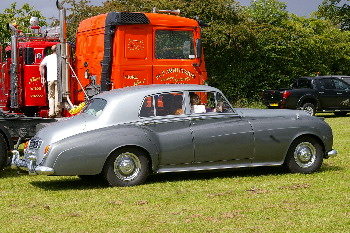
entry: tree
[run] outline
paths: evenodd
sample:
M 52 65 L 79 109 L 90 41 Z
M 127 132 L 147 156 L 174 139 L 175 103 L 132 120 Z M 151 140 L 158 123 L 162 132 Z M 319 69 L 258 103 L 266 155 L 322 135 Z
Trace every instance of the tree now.
M 39 19 L 39 26 L 47 26 L 46 19 L 41 13 L 41 12 L 33 9 L 35 8 L 26 3 L 21 7 L 17 9 L 17 3 L 15 2 L 10 5 L 10 8 L 5 8 L 4 13 L 0 13 L 0 21 L 1 25 L 3 25 L 0 29 L 0 42 L 3 47 L 8 41 L 9 43 L 11 34 L 9 30 L 8 30 L 6 26 L 9 22 L 17 26 L 19 30 L 23 32 L 24 33 L 30 33 L 31 29 L 29 28 L 30 24 L 30 18 L 33 17 L 38 17 Z
M 343 4 L 344 0 L 324 0 L 320 6 L 319 5 L 318 11 L 314 14 L 319 18 L 323 18 L 329 20 L 335 25 L 339 25 L 339 27 L 343 30 L 350 30 L 350 6 L 344 3 Z M 349 0 L 345 1 L 349 2 Z
M 250 6 L 247 10 L 249 14 L 251 19 L 256 22 L 261 24 L 266 23 L 274 25 L 280 25 L 284 22 L 282 21 L 288 20 L 289 16 L 289 14 L 286 10 L 286 3 L 277 1 L 278 0 L 257 0 L 252 2 Z

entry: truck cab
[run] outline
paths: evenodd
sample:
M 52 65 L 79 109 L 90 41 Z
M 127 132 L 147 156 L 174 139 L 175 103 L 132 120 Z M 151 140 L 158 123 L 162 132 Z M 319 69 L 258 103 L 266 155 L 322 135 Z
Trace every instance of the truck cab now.
M 92 95 L 96 92 L 110 90 L 130 86 L 154 84 L 204 84 L 207 78 L 200 36 L 200 23 L 195 20 L 173 15 L 154 13 L 111 12 L 107 14 L 99 15 L 82 21 L 79 26 L 76 38 L 76 59 L 77 75 L 82 83 Z M 75 84 L 71 86 L 74 102 L 78 103 L 84 100 L 84 95 Z

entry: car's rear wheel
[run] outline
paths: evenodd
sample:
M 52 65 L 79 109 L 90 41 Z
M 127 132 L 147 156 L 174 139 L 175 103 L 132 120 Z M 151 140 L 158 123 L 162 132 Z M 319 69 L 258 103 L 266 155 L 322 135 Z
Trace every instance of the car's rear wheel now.
M 149 173 L 149 160 L 147 156 L 141 151 L 136 148 L 128 148 L 116 151 L 110 156 L 106 162 L 104 170 L 104 176 L 108 183 L 112 186 L 131 186 L 138 185 L 144 183 Z
M 301 108 L 303 110 L 307 112 L 312 116 L 314 116 L 316 112 L 316 107 L 311 103 L 304 103 Z
M 295 173 L 305 173 L 305 174 L 314 172 L 320 168 L 322 164 L 323 160 L 323 152 L 322 147 L 318 141 L 313 138 L 309 137 L 304 137 L 295 140 L 291 145 L 288 151 L 285 161 L 284 165 L 287 167 L 290 172 Z

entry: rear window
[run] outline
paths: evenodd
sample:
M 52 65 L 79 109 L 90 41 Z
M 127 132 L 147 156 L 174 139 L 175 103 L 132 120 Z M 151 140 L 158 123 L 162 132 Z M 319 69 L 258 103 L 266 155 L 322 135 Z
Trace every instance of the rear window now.
M 86 106 L 82 112 L 87 114 L 95 116 L 99 116 L 103 111 L 107 103 L 108 102 L 104 99 L 96 98 L 95 99 L 91 99 L 87 106 Z
M 312 88 L 311 81 L 312 80 L 306 79 L 298 79 L 292 84 L 292 88 L 296 89 L 307 88 Z

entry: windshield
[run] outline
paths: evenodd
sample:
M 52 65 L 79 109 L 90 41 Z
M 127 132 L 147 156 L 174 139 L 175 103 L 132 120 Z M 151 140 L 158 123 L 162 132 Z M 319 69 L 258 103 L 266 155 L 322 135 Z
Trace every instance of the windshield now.
M 84 113 L 95 116 L 99 116 L 103 111 L 103 110 L 108 102 L 104 99 L 97 98 L 90 100 L 90 101 L 83 111 L 83 113 Z
M 195 59 L 194 51 L 193 36 L 193 31 L 185 31 L 163 30 L 156 30 L 156 49 L 155 54 L 157 59 Z

